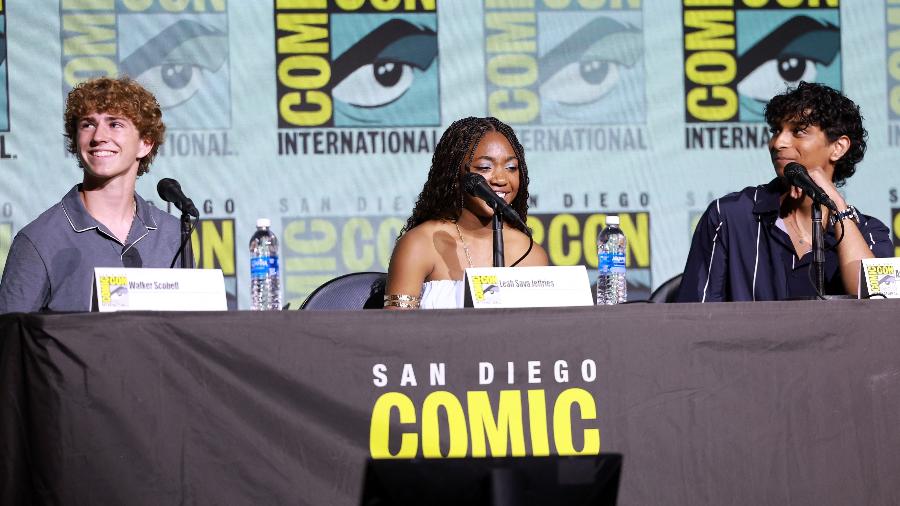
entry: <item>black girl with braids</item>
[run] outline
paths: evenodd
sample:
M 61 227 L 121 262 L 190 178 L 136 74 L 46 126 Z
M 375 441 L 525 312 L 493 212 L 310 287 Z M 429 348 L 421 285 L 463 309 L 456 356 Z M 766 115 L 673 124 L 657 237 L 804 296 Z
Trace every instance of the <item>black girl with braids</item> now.
M 436 147 L 427 180 L 394 250 L 390 264 L 386 289 L 385 308 L 462 307 L 464 269 L 468 267 L 490 267 L 493 259 L 492 221 L 493 211 L 484 201 L 466 194 L 462 188 L 461 179 L 466 172 L 480 173 L 496 193 L 507 201 L 524 220 L 527 216 L 528 188 L 528 174 L 523 149 L 511 128 L 496 118 L 469 117 L 456 121 L 445 131 Z M 507 265 L 511 265 L 528 250 L 530 240 L 523 231 L 504 223 L 504 251 Z M 548 265 L 547 254 L 537 243 L 518 266 Z

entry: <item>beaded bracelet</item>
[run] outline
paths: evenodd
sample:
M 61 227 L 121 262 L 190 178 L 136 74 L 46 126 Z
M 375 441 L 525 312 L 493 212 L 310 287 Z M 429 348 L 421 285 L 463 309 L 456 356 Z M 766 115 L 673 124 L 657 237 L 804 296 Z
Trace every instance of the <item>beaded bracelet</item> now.
M 385 294 L 383 300 L 383 307 L 395 307 L 407 309 L 418 309 L 420 306 L 420 297 L 405 294 L 395 295 L 389 295 Z

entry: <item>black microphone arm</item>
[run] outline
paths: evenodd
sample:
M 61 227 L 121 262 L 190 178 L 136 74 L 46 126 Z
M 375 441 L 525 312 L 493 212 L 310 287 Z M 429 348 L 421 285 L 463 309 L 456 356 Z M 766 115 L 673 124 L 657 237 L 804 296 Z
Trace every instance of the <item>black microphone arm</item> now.
M 811 179 L 805 167 L 797 162 L 790 162 L 785 166 L 784 175 L 790 184 L 801 189 L 816 202 L 827 207 L 836 214 L 838 212 L 837 207 L 833 200 L 827 194 L 824 190 Z
M 479 174 L 470 172 L 463 175 L 463 188 L 469 194 L 475 197 L 482 199 L 498 213 L 502 214 L 506 219 L 519 225 L 526 234 L 530 235 L 530 231 L 525 223 L 514 209 L 502 198 L 498 196 L 488 183 L 484 177 Z
M 165 201 L 174 204 L 182 213 L 190 215 L 199 219 L 199 212 L 190 198 L 184 194 L 179 183 L 175 180 L 170 178 L 163 178 L 158 182 L 157 189 L 159 196 Z

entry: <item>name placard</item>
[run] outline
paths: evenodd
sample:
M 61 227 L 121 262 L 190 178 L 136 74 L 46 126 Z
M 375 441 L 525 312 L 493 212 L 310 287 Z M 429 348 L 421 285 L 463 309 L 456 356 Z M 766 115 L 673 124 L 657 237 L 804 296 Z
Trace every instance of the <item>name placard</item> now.
M 896 257 L 890 258 L 881 258 L 863 259 L 861 263 L 859 289 L 859 298 L 868 298 L 876 294 L 880 294 L 887 298 L 900 298 L 900 258 Z
M 465 303 L 466 307 L 485 308 L 585 306 L 594 305 L 590 290 L 590 284 L 586 269 L 583 265 L 577 266 L 466 268 L 466 286 Z
M 227 307 L 223 275 L 221 269 L 176 269 L 154 268 L 103 268 L 99 267 L 95 269 L 92 299 L 92 308 L 97 311 L 106 312 L 129 310 L 205 311 L 226 311 Z

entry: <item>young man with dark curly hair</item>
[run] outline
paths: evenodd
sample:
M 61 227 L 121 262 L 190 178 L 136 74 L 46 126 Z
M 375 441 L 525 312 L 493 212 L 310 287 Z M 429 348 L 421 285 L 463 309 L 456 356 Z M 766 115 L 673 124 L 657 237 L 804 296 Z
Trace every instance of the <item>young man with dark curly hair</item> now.
M 159 105 L 152 94 L 129 78 L 99 78 L 77 85 L 67 96 L 64 124 L 67 148 L 77 159 L 83 173 L 82 182 L 74 186 L 61 200 L 20 231 L 12 243 L 0 285 L 0 312 L 67 311 L 89 311 L 91 304 L 91 287 L 94 267 L 169 267 L 179 247 L 179 219 L 148 204 L 135 192 L 136 178 L 147 172 L 164 138 L 165 127 Z
M 801 82 L 797 88 L 775 97 L 767 105 L 765 115 L 771 134 L 769 149 L 777 177 L 769 183 L 729 194 L 712 202 L 698 223 L 682 279 L 678 301 L 685 302 L 779 300 L 816 296 L 812 273 L 812 199 L 783 179 L 785 167 L 793 161 L 807 168 L 810 178 L 835 202 L 838 214 L 831 213 L 823 206 L 825 254 L 825 294 L 857 294 L 860 259 L 893 256 L 893 248 L 887 227 L 877 219 L 860 213 L 846 202 L 837 189 L 853 174 L 865 151 L 867 134 L 857 105 L 837 91 L 821 84 Z M 845 233 L 839 243 L 841 228 Z

